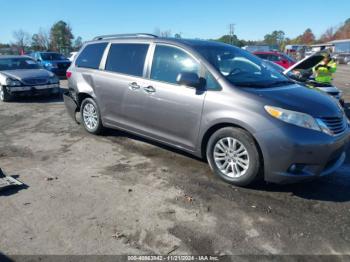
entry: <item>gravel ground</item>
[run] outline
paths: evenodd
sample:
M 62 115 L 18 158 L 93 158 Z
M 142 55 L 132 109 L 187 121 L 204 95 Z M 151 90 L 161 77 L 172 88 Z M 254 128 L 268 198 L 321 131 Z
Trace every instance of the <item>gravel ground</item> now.
M 81 126 L 75 124 L 67 115 L 62 100 L 38 99 L 22 99 L 12 103 L 0 104 L 0 167 L 9 175 L 16 176 L 28 186 L 19 190 L 11 190 L 0 193 L 0 251 L 7 254 L 213 254 L 350 254 L 350 158 L 334 176 L 310 183 L 284 186 L 272 185 L 260 185 L 248 189 L 227 185 L 212 175 L 206 163 L 178 151 L 121 132 L 108 130 L 104 136 L 93 136 L 86 133 Z M 350 66 L 340 66 L 335 81 L 338 87 L 342 88 L 348 101 L 350 101 Z

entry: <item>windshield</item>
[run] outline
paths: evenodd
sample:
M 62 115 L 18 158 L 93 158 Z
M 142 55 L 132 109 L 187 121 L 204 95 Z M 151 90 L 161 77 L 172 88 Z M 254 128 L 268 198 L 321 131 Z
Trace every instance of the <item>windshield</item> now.
M 6 58 L 0 59 L 0 71 L 9 70 L 28 69 L 40 69 L 41 67 L 37 62 L 29 58 L 23 58 L 25 57 L 21 58 Z
M 228 81 L 237 86 L 258 87 L 270 87 L 276 85 L 282 85 L 292 83 L 289 79 L 279 72 L 270 66 L 267 66 L 263 60 L 248 52 L 239 48 L 227 45 L 216 45 L 206 46 L 201 45 L 194 48 L 211 63 Z
M 58 53 L 41 53 L 41 58 L 44 60 L 50 60 L 48 61 L 57 60 L 65 60 L 66 58 L 62 55 Z

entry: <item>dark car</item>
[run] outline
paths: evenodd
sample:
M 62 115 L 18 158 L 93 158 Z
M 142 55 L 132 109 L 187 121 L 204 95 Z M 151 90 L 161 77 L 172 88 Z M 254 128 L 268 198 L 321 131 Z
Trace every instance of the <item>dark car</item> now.
M 66 72 L 69 67 L 71 63 L 70 60 L 63 55 L 59 53 L 53 52 L 32 52 L 34 53 L 30 53 L 30 56 L 37 60 L 39 64 L 40 64 L 46 69 L 54 73 L 58 76 L 60 77 L 64 77 L 66 76 Z
M 24 56 L 0 56 L 0 100 L 4 102 L 10 101 L 14 96 L 19 95 L 51 94 L 60 94 L 59 79 L 53 73 L 43 68 L 34 60 L 30 57 Z
M 86 42 L 67 72 L 69 91 L 64 94 L 65 103 L 71 116 L 75 117 L 79 111 L 81 123 L 88 132 L 95 134 L 101 133 L 104 127 L 120 129 L 172 146 L 207 160 L 213 172 L 225 181 L 238 185 L 248 185 L 261 176 L 265 181 L 279 183 L 305 180 L 331 174 L 342 165 L 346 157 L 346 152 L 350 131 L 348 121 L 343 110 L 336 100 L 326 94 L 295 83 L 279 72 L 265 65 L 264 61 L 251 53 L 231 45 L 216 42 L 195 40 L 163 38 L 145 34 L 98 36 L 92 41 Z

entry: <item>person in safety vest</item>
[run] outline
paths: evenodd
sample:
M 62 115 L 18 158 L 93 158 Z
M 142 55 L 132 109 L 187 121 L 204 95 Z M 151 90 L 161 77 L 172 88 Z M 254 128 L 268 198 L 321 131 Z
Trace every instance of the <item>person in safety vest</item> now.
M 337 64 L 332 60 L 330 55 L 328 54 L 318 65 L 313 68 L 313 70 L 315 77 L 316 82 L 324 84 L 330 84 L 333 78 L 332 75 L 336 72 L 337 66 Z

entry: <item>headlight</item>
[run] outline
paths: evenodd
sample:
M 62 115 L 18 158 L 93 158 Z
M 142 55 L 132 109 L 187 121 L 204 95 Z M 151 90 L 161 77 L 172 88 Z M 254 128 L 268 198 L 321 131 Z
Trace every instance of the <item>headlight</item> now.
M 271 116 L 285 122 L 301 127 L 315 130 L 320 131 L 322 131 L 316 120 L 311 116 L 307 114 L 299 112 L 292 111 L 276 107 L 274 107 L 266 105 L 264 108 Z
M 7 78 L 6 81 L 7 86 L 11 87 L 12 86 L 21 86 L 21 82 L 18 80 L 13 79 L 11 78 Z
M 49 84 L 56 84 L 60 81 L 59 80 L 56 76 L 52 76 L 54 77 L 50 77 L 49 82 Z

